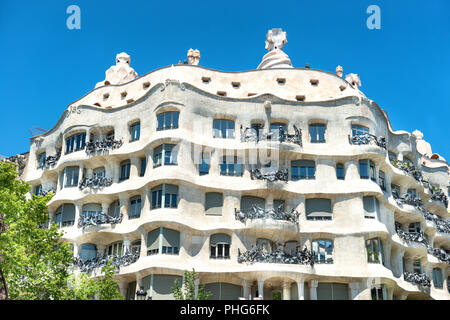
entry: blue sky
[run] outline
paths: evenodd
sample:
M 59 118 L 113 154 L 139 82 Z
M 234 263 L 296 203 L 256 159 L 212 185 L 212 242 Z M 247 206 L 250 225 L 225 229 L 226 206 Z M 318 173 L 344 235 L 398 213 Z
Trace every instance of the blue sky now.
M 52 128 L 69 104 L 93 89 L 96 83 L 104 79 L 105 71 L 113 64 L 117 53 L 124 51 L 131 55 L 131 65 L 140 75 L 185 59 L 188 48 L 200 49 L 201 53 L 200 65 L 213 69 L 235 71 L 255 69 L 266 52 L 264 41 L 268 29 L 281 28 L 287 32 L 288 42 L 285 49 L 295 67 L 304 67 L 307 62 L 313 68 L 334 72 L 337 65 L 344 66 L 344 73 L 358 73 L 361 78 L 363 92 L 387 111 L 394 130 L 405 130 L 411 132 L 418 129 L 424 133 L 424 139 L 431 143 L 432 149 L 450 161 L 448 138 L 450 76 L 450 0 L 418 1 L 365 0 L 341 1 L 220 1 L 78 1 L 46 1 L 0 0 L 0 48 L 2 53 L 0 82 L 1 126 L 0 155 L 8 156 L 29 150 L 30 128 L 37 126 L 47 129 Z M 67 6 L 77 4 L 81 10 L 81 30 L 70 30 L 66 28 Z M 381 30 L 370 30 L 366 27 L 367 7 L 373 4 L 381 8 Z

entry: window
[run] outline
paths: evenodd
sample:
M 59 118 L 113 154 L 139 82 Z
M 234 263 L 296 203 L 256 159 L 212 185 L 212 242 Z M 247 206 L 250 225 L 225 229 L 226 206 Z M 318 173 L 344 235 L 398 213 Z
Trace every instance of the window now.
M 312 243 L 312 249 L 315 263 L 324 263 L 329 264 L 333 263 L 333 243 L 331 240 L 321 239 L 319 240 L 314 240 Z
M 216 119 L 214 120 L 213 121 L 213 137 L 216 138 L 226 138 L 233 139 L 234 137 L 234 120 Z
M 325 141 L 325 131 L 326 127 L 325 124 L 312 124 L 309 126 L 309 130 L 311 139 L 311 143 L 324 143 Z
M 141 213 L 141 197 L 139 196 L 137 196 L 130 199 L 130 210 L 128 215 L 129 217 L 129 219 L 139 218 Z
M 210 240 L 210 258 L 213 259 L 229 259 L 230 257 L 230 246 L 231 240 L 230 236 L 226 234 L 218 233 L 219 234 L 215 234 L 211 235 Z
M 294 256 L 297 254 L 298 250 L 298 242 L 296 241 L 289 241 L 284 244 L 284 252 L 289 255 Z
M 42 192 L 42 185 L 40 184 L 41 185 L 37 185 L 34 190 L 34 194 L 36 195 L 40 195 Z
M 109 216 L 114 217 L 119 217 L 120 215 L 120 203 L 117 199 L 116 201 L 113 201 L 110 205 L 108 211 Z
M 388 151 L 388 157 L 390 161 L 397 160 L 397 154 L 391 151 Z
M 145 175 L 146 167 L 146 159 L 145 157 L 140 159 L 140 171 L 139 176 L 142 177 Z
M 408 189 L 407 191 L 407 195 L 408 193 L 411 197 L 415 198 L 418 198 L 417 191 L 416 189 Z
M 272 134 L 272 141 L 279 141 L 280 137 L 280 131 L 286 131 L 286 124 L 278 122 L 274 122 L 270 124 L 270 131 Z
M 246 212 L 251 211 L 253 206 L 256 206 L 260 208 L 265 209 L 265 199 L 263 198 L 251 196 L 242 196 L 241 198 L 240 207 L 240 211 L 242 212 Z
M 382 190 L 384 191 L 386 190 L 385 181 L 385 173 L 381 170 L 379 170 L 379 184 Z
M 368 134 L 369 133 L 369 129 L 367 127 L 359 125 L 352 125 L 351 128 L 352 132 L 352 136 Z
M 105 177 L 105 168 L 103 167 L 99 167 L 94 169 L 93 170 L 93 176 L 96 177 Z
M 123 242 L 119 241 L 121 242 L 116 242 L 109 245 L 108 244 L 107 251 L 107 255 L 110 256 L 115 256 L 119 257 L 123 255 Z
M 64 169 L 65 183 L 65 187 L 71 187 L 76 186 L 78 185 L 79 173 L 79 167 L 77 166 L 69 166 L 71 167 L 67 167 Z
M 158 167 L 162 165 L 177 165 L 177 161 L 178 153 L 177 145 L 171 144 L 163 144 L 158 147 L 154 149 L 153 157 L 154 161 L 154 168 Z
M 306 216 L 307 220 L 332 220 L 332 204 L 330 199 L 320 198 L 314 198 L 312 199 L 307 199 L 305 204 L 306 208 Z
M 442 270 L 439 268 L 434 268 L 432 273 L 433 277 L 433 281 L 435 289 L 436 288 L 443 288 Z
M 382 242 L 380 238 L 376 238 L 372 239 L 366 240 L 366 246 L 368 261 L 370 263 L 383 263 L 384 261 L 384 254 L 382 244 Z
M 38 164 L 38 168 L 44 168 L 45 164 L 46 156 L 46 152 L 43 152 L 39 154 L 38 159 L 39 163 Z
M 256 247 L 261 248 L 263 253 L 270 254 L 273 250 L 273 246 L 274 248 L 273 242 L 267 239 L 259 238 L 256 241 Z
M 160 253 L 163 254 L 179 254 L 179 249 L 180 235 L 178 231 L 166 228 L 160 227 L 149 232 L 147 238 L 147 255 L 152 255 Z
M 208 215 L 222 215 L 223 199 L 223 194 L 221 193 L 214 192 L 210 192 L 205 194 L 205 214 Z
M 336 173 L 337 179 L 342 180 L 346 179 L 345 178 L 344 173 L 344 165 L 339 163 L 336 166 Z
M 421 224 L 420 222 L 413 222 L 415 223 L 410 223 L 408 227 L 408 232 L 413 233 L 421 233 L 422 229 Z
M 139 240 L 135 241 L 131 244 L 130 249 L 130 250 L 132 254 L 140 252 L 141 248 L 141 242 L 142 241 Z
M 96 258 L 97 254 L 97 249 L 95 245 L 93 244 L 83 244 L 81 247 L 80 253 L 80 257 L 82 261 L 84 261 Z
M 100 204 L 94 203 L 89 203 L 91 204 L 87 204 L 83 205 L 82 210 L 82 214 L 83 216 L 88 218 L 95 217 L 100 217 L 102 214 L 102 207 Z
M 366 160 L 361 160 L 359 161 L 360 173 L 360 178 L 363 179 L 369 179 L 369 176 L 371 180 L 376 181 L 375 172 L 375 165 L 372 160 L 364 159 Z
M 391 183 L 391 188 L 393 197 L 396 198 L 400 197 L 400 187 L 398 185 L 392 184 Z
M 129 129 L 130 133 L 130 142 L 136 141 L 139 140 L 140 136 L 140 122 L 135 122 L 134 124 L 130 125 Z
M 364 196 L 363 199 L 364 216 L 365 218 L 374 219 L 377 217 L 379 210 L 379 203 L 375 196 Z
M 55 211 L 54 219 L 53 222 L 61 227 L 66 227 L 74 225 L 75 219 L 75 206 L 72 204 L 66 203 L 62 205 Z
M 285 201 L 284 200 L 274 199 L 273 204 L 273 208 L 276 210 L 286 211 Z
M 128 179 L 129 179 L 130 175 L 130 170 L 131 164 L 130 160 L 125 160 L 121 162 L 120 167 L 121 168 L 120 172 L 120 176 L 119 180 L 122 181 Z
M 222 162 L 220 165 L 220 175 L 233 176 L 242 176 L 243 174 L 243 167 L 242 163 L 238 163 L 239 161 L 238 157 L 234 156 L 235 157 L 223 156 Z
M 169 184 L 162 184 L 151 189 L 152 202 L 151 203 L 151 209 L 161 208 L 163 203 L 165 208 L 177 208 L 178 186 Z
M 85 148 L 85 142 L 86 134 L 84 131 L 83 133 L 75 134 L 67 138 L 66 139 L 66 154 L 72 153 L 72 152 L 81 150 Z
M 381 284 L 379 287 L 375 287 L 371 289 L 371 294 L 372 300 L 387 300 L 386 289 L 386 288 L 384 284 Z
M 311 160 L 294 160 L 292 161 L 291 162 L 291 177 L 292 181 L 295 181 L 305 179 L 315 179 L 315 162 Z
M 209 174 L 210 162 L 210 155 L 211 154 L 202 152 L 201 161 L 201 162 L 199 165 L 199 175 L 204 175 Z
M 421 262 L 420 260 L 415 260 L 413 263 L 413 273 L 421 274 L 422 273 L 422 269 Z
M 162 113 L 161 113 L 157 115 L 157 131 L 163 130 L 176 129 L 178 128 L 179 116 L 179 112 L 177 111 L 170 111 Z

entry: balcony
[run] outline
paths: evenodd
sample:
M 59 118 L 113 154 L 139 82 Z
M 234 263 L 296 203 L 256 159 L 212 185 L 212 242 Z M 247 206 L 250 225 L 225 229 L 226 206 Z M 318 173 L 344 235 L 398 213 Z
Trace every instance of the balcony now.
M 411 176 L 418 182 L 423 185 L 423 184 L 427 184 L 429 182 L 427 180 L 423 178 L 421 171 L 414 166 L 411 162 L 407 161 L 402 161 L 395 159 L 390 159 L 391 164 L 395 167 L 401 170 L 407 174 L 407 175 Z
M 251 179 L 264 180 L 272 182 L 277 181 L 281 181 L 288 182 L 288 170 L 286 169 L 274 171 L 271 171 L 262 173 L 260 169 L 254 169 L 250 170 Z
M 430 185 L 429 188 L 432 194 L 431 197 L 432 200 L 438 201 L 443 203 L 446 208 L 448 207 L 448 198 L 440 188 L 436 187 L 434 187 Z
M 423 287 L 431 287 L 431 281 L 429 277 L 426 274 L 422 273 L 418 273 L 404 272 L 404 280 L 415 284 L 420 285 Z
M 104 153 L 104 152 L 119 148 L 121 147 L 123 143 L 122 140 L 116 140 L 115 141 L 113 137 L 108 137 L 102 140 L 92 141 L 87 142 L 85 150 L 87 155 L 90 156 L 98 152 Z
M 408 243 L 411 242 L 421 243 L 425 245 L 427 249 L 431 246 L 430 245 L 428 241 L 422 232 L 407 232 L 403 231 L 400 227 L 396 225 L 396 231 L 400 239 Z
M 61 152 L 57 152 L 55 156 L 47 156 L 44 161 L 44 166 L 47 170 L 50 167 L 55 166 L 58 161 L 59 160 L 61 156 Z
M 53 192 L 53 194 L 56 194 L 56 190 L 55 188 L 51 188 L 45 191 L 41 189 L 36 195 L 42 196 L 46 196 L 49 192 Z
M 264 127 L 262 125 L 258 130 L 251 128 L 247 128 L 245 129 L 241 126 L 240 130 L 241 134 L 241 142 L 254 142 L 258 143 L 260 141 L 268 140 L 277 141 L 281 143 L 286 142 L 294 143 L 302 147 L 302 134 L 301 129 L 298 129 L 294 124 L 293 126 L 294 130 L 294 134 L 289 134 L 287 130 L 283 129 L 280 125 L 278 132 L 274 131 L 264 132 L 260 132 L 258 131 Z
M 94 189 L 98 189 L 111 186 L 113 182 L 111 178 L 108 178 L 103 176 L 99 176 L 95 175 L 95 176 L 89 178 L 85 178 L 81 181 L 79 185 L 79 189 L 82 190 L 88 187 Z
M 140 250 L 133 253 L 129 252 L 121 256 L 113 255 L 105 255 L 86 260 L 83 260 L 79 257 L 75 258 L 73 262 L 73 266 L 77 268 L 84 273 L 91 273 L 94 269 L 103 267 L 107 265 L 109 260 L 113 266 L 114 264 L 116 273 L 120 272 L 120 267 L 126 266 L 130 265 L 134 263 L 139 259 L 140 255 Z
M 377 137 L 374 135 L 367 133 L 363 134 L 357 134 L 352 136 L 348 135 L 349 143 L 353 145 L 367 145 L 371 144 L 376 145 L 386 150 L 387 150 L 385 138 L 383 137 Z
M 450 234 L 450 221 L 447 221 L 439 218 L 435 215 L 427 211 L 425 211 L 424 214 L 425 219 L 434 223 L 438 232 Z
M 285 252 L 280 248 L 277 249 L 269 253 L 264 251 L 261 247 L 257 247 L 253 246 L 250 250 L 243 253 L 238 248 L 238 263 L 270 263 L 293 264 L 301 264 L 313 266 L 314 262 L 313 254 L 305 247 L 303 250 L 297 251 L 295 255 L 291 255 Z
M 241 211 L 235 208 L 235 219 L 240 221 L 244 223 L 249 219 L 251 220 L 256 219 L 265 219 L 282 220 L 290 222 L 297 224 L 299 223 L 299 217 L 300 213 L 293 209 L 289 212 L 284 211 L 282 205 L 276 209 L 268 209 L 262 208 L 256 205 L 252 205 L 252 209 L 245 211 Z
M 450 264 L 450 256 L 445 250 L 437 248 L 430 248 L 428 251 L 428 252 L 439 260 L 445 263 Z
M 116 224 L 121 223 L 123 217 L 122 213 L 117 217 L 113 217 L 106 214 L 102 212 L 101 214 L 89 215 L 91 216 L 85 215 L 81 215 L 78 222 L 78 228 L 85 228 L 91 226 L 99 226 L 103 224 Z
M 404 196 L 400 196 L 397 192 L 393 192 L 393 196 L 399 206 L 402 207 L 404 203 L 405 204 L 413 206 L 421 212 L 423 213 L 427 210 L 424 208 L 423 203 L 421 199 L 409 193 L 405 194 Z

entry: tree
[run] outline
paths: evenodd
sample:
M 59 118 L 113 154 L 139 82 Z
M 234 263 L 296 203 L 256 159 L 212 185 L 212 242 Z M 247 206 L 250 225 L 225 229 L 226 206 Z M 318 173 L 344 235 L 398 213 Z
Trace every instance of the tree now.
M 199 286 L 198 293 L 197 297 L 195 297 L 195 282 L 196 274 L 194 269 L 192 269 L 192 272 L 185 270 L 184 273 L 184 293 L 179 283 L 178 279 L 175 279 L 174 286 L 170 289 L 173 295 L 176 300 L 206 300 L 213 294 L 209 291 L 206 291 L 203 285 Z
M 73 275 L 69 282 L 72 289 L 69 293 L 68 299 L 72 298 L 76 300 L 124 300 L 125 298 L 119 291 L 118 284 L 113 278 L 115 271 L 115 266 L 111 264 L 111 259 L 107 265 L 102 268 L 103 276 L 96 278 L 92 278 L 83 272 L 77 280 Z

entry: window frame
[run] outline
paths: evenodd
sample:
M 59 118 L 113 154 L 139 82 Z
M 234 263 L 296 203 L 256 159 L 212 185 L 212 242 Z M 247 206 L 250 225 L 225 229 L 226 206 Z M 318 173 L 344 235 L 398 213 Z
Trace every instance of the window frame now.
M 138 141 L 140 138 L 140 121 L 136 121 L 132 123 L 129 126 L 130 139 L 129 142 L 131 142 Z
M 235 137 L 235 121 L 230 119 L 224 119 L 218 118 L 220 119 L 213 119 L 213 138 L 230 139 L 234 139 Z M 225 124 L 225 129 L 224 127 Z
M 82 150 L 85 148 L 86 140 L 86 132 L 84 131 L 82 132 L 72 134 L 66 138 L 65 139 L 66 147 L 65 154 L 68 154 Z
M 326 124 L 322 123 L 311 123 L 309 125 L 310 143 L 326 143 Z M 321 128 L 323 128 L 323 132 L 320 131 Z M 324 139 L 321 139 L 321 135 L 322 137 Z M 313 132 L 314 130 L 314 134 L 313 136 Z
M 334 262 L 334 241 L 330 239 L 324 239 L 320 238 L 322 239 L 316 239 L 312 241 L 311 245 L 311 249 L 313 256 L 314 262 L 317 264 L 333 264 Z M 320 252 L 320 248 L 324 248 L 325 252 L 324 259 L 318 259 L 321 257 Z M 327 252 L 328 244 L 331 243 L 331 253 Z M 324 247 L 321 247 L 319 244 L 320 241 L 324 242 Z M 317 250 L 318 248 L 319 252 L 316 252 L 314 246 L 317 242 Z
M 179 117 L 180 113 L 181 112 L 173 110 L 175 111 L 167 111 L 161 112 L 156 115 L 157 119 L 156 127 L 156 131 L 171 130 L 180 128 L 179 127 Z M 168 116 L 170 116 L 170 120 L 168 122 L 167 120 Z M 166 124 L 170 124 L 167 127 Z M 162 126 L 159 125 L 162 124 Z

